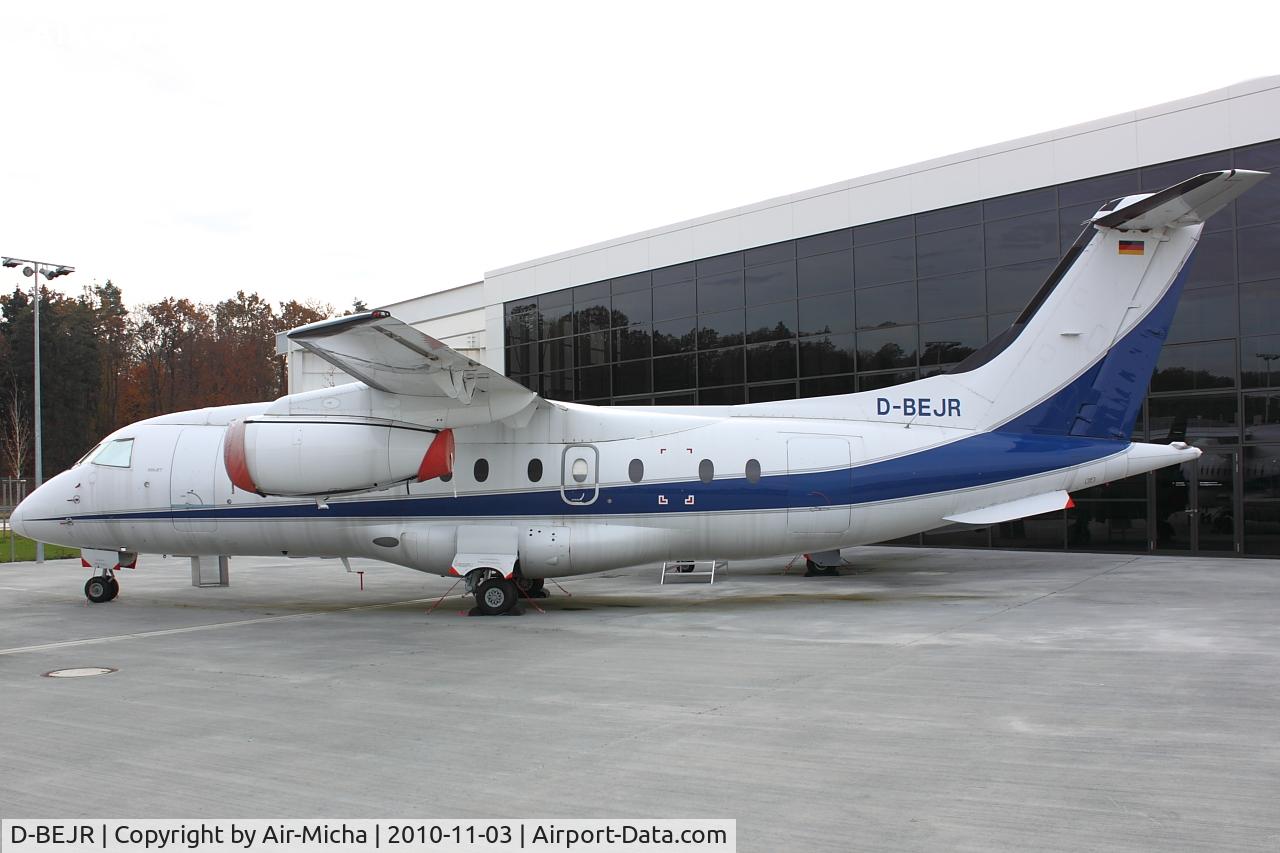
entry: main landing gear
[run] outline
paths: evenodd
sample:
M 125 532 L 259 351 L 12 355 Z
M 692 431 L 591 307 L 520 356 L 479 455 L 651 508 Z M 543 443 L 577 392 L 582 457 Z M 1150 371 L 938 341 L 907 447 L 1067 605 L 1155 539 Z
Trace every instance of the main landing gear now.
M 93 603 L 103 603 L 113 600 L 119 593 L 119 583 L 112 572 L 108 572 L 102 575 L 95 575 L 88 580 L 83 588 L 87 599 Z
M 466 578 L 466 591 L 475 595 L 476 605 L 472 612 L 473 615 L 499 615 L 511 612 L 518 604 L 519 594 L 515 582 L 506 578 L 494 568 L 482 568 L 469 573 Z

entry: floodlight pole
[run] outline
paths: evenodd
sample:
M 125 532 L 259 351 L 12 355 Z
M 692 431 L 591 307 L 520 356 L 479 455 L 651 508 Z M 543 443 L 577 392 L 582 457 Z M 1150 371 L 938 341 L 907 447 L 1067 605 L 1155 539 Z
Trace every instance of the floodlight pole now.
M 2 263 L 3 267 L 16 267 L 26 263 L 23 273 L 34 279 L 34 333 L 33 352 L 34 382 L 33 405 L 34 427 L 34 485 L 37 490 L 43 482 L 41 386 L 40 317 L 40 299 L 41 293 L 40 276 L 44 275 L 47 280 L 75 271 L 73 267 L 33 260 L 5 257 Z M 44 543 L 36 541 L 36 563 L 44 563 Z

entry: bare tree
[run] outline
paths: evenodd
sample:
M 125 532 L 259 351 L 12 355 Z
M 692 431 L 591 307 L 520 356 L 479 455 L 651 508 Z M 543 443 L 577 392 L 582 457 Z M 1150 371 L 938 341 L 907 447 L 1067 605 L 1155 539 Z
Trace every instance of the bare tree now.
M 33 443 L 33 426 L 27 412 L 25 397 L 19 389 L 16 378 L 11 378 L 10 387 L 6 390 L 3 400 L 3 412 L 0 416 L 0 460 L 7 476 L 20 480 L 23 476 L 23 471 L 32 451 Z

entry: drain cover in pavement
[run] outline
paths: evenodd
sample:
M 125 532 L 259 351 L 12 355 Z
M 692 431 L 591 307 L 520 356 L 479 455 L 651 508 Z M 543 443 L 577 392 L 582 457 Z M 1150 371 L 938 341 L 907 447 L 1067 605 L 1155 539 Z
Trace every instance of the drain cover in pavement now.
M 118 671 L 114 668 L 104 667 L 81 667 L 77 668 L 72 668 L 56 670 L 44 673 L 44 677 L 59 678 L 67 678 L 97 676 L 112 673 Z

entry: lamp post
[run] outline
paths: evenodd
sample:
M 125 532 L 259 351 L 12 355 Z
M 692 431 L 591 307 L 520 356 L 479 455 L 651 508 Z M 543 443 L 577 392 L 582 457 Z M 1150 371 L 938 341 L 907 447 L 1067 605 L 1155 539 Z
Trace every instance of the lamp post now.
M 22 271 L 25 276 L 33 278 L 34 302 L 33 306 L 34 320 L 34 383 L 33 404 L 34 426 L 34 484 L 36 489 L 43 483 L 42 468 L 41 362 L 40 349 L 40 275 L 49 280 L 74 272 L 74 267 L 27 259 L 5 257 L 0 259 L 0 267 L 13 268 L 25 265 Z M 36 560 L 39 564 L 44 561 L 44 544 L 36 541 Z

